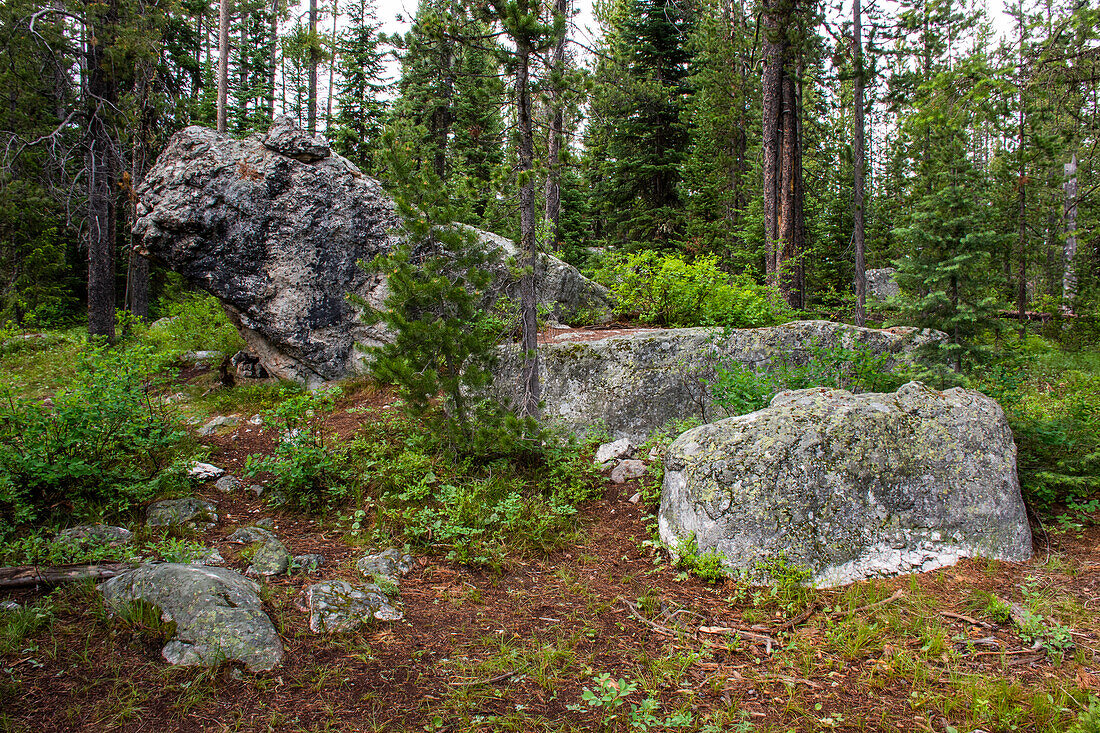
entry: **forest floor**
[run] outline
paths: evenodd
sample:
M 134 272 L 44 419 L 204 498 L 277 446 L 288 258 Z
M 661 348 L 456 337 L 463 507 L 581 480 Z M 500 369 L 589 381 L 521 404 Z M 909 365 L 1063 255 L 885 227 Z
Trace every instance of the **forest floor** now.
M 220 524 L 189 538 L 219 549 L 229 567 L 242 571 L 248 564 L 225 538 L 236 528 L 271 516 L 278 536 L 293 553 L 321 552 L 327 560 L 319 572 L 268 579 L 263 601 L 286 646 L 285 662 L 273 672 L 252 673 L 230 665 L 208 670 L 167 666 L 161 657 L 164 629 L 109 616 L 92 584 L 0 593 L 0 597 L 41 611 L 41 623 L 27 625 L 12 652 L 0 655 L 0 729 L 29 731 L 91 731 L 506 730 L 953 731 L 1066 730 L 1100 693 L 1100 514 L 1035 526 L 1035 557 L 1025 564 L 972 559 L 932 573 L 858 583 L 838 589 L 769 591 L 730 579 L 711 585 L 670 566 L 666 553 L 651 543 L 654 506 L 630 502 L 639 485 L 606 483 L 602 497 L 580 507 L 574 542 L 545 556 L 512 558 L 499 570 L 475 569 L 423 553 L 400 585 L 404 619 L 334 636 L 314 636 L 294 602 L 304 586 L 322 579 L 356 579 L 354 562 L 368 550 L 333 517 L 316 518 L 272 509 L 246 492 L 224 494 L 205 484 L 195 494 L 218 503 Z M 271 437 L 243 421 L 231 431 L 203 438 L 212 462 L 239 476 L 247 455 L 271 451 Z M 378 417 L 390 398 L 365 388 L 351 394 L 326 423 L 345 438 Z M 1017 604 L 1036 618 L 1034 629 L 1008 619 L 998 599 Z M 182 373 L 182 380 L 205 385 L 212 377 L 201 369 Z

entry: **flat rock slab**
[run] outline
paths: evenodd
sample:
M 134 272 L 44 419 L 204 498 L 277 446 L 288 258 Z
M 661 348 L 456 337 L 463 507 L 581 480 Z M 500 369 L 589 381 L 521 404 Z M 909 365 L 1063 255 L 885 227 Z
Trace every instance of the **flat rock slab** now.
M 886 368 L 914 359 L 917 348 L 944 338 L 939 332 L 909 328 L 871 329 L 824 321 L 800 321 L 773 327 L 750 329 L 693 328 L 654 330 L 596 340 L 572 343 L 567 341 L 540 346 L 539 353 L 544 419 L 582 435 L 599 426 L 606 428 L 614 439 L 626 438 L 641 445 L 654 430 L 679 420 L 694 419 L 709 422 L 728 415 L 716 413 L 707 387 L 719 362 L 735 362 L 754 370 L 768 369 L 779 356 L 792 365 L 807 364 L 815 349 L 864 347 L 876 354 L 887 354 Z M 521 361 L 514 349 L 505 350 L 495 377 L 497 393 L 515 402 Z
M 330 581 L 310 585 L 303 592 L 300 608 L 310 614 L 310 629 L 315 633 L 339 633 L 349 631 L 372 620 L 393 621 L 402 619 L 403 615 L 377 585 L 353 586 L 345 581 Z
M 118 546 L 128 544 L 132 541 L 133 535 L 131 531 L 125 528 L 105 525 L 81 525 L 61 530 L 56 536 L 56 540 L 66 540 L 86 544 L 102 544 L 110 546 Z
M 865 578 L 931 570 L 975 555 L 1018 562 L 1031 557 L 1031 536 L 1017 478 L 1015 445 L 1003 411 L 995 401 L 978 392 L 956 388 L 941 393 L 913 381 L 894 393 L 853 395 L 843 390 L 815 389 L 781 393 L 763 410 L 685 431 L 669 448 L 659 514 L 660 539 L 674 549 L 693 536 L 700 552 L 718 550 L 732 569 L 754 571 L 760 562 L 781 557 L 810 571 L 814 585 L 832 586 Z
M 258 584 L 229 569 L 165 563 L 145 565 L 117 576 L 99 586 L 108 606 L 117 612 L 136 601 L 143 601 L 159 609 L 164 620 L 176 623 L 176 634 L 163 648 L 162 655 L 168 663 L 186 666 L 215 666 L 226 661 L 241 661 L 252 671 L 268 671 L 279 665 L 283 657 L 283 648 L 278 634 L 262 607 Z

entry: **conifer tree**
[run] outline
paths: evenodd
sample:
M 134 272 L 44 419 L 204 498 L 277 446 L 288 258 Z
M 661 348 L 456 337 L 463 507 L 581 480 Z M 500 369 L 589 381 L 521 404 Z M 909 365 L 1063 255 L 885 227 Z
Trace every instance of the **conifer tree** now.
M 337 88 L 338 108 L 333 130 L 328 133 L 337 151 L 357 164 L 366 172 L 374 175 L 379 168 L 376 151 L 380 148 L 386 106 L 383 95 L 388 86 L 385 81 L 385 59 L 372 0 L 353 0 L 347 7 L 349 18 L 348 25 L 338 37 L 335 53 L 335 64 L 339 72 Z

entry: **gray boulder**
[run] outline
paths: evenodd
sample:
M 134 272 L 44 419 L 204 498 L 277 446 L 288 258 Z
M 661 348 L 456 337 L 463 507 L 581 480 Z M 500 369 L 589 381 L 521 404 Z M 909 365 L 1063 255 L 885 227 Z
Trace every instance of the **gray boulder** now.
M 176 564 L 148 564 L 121 574 L 103 583 L 100 589 L 108 606 L 117 612 L 136 601 L 145 601 L 160 610 L 164 621 L 176 623 L 175 636 L 164 646 L 162 653 L 168 663 L 187 666 L 215 666 L 225 661 L 240 661 L 253 671 L 271 670 L 282 662 L 283 648 L 278 634 L 262 607 L 257 584 L 228 569 Z
M 875 354 L 888 354 L 887 368 L 914 358 L 916 348 L 944 337 L 939 332 L 909 328 L 871 329 L 824 321 L 798 321 L 775 327 L 726 330 L 713 328 L 660 329 L 590 341 L 552 343 L 539 348 L 544 418 L 582 435 L 597 424 L 607 427 L 613 438 L 627 438 L 640 445 L 652 431 L 671 422 L 693 418 L 707 422 L 727 415 L 715 410 L 706 386 L 719 360 L 736 362 L 755 370 L 767 369 L 778 356 L 793 364 L 806 364 L 815 348 L 864 346 Z M 519 356 L 509 350 L 496 373 L 497 392 L 506 399 L 515 400 L 514 390 L 519 383 Z
M 866 294 L 869 299 L 885 301 L 900 294 L 900 288 L 895 278 L 896 268 L 879 268 L 865 271 L 867 284 Z
M 212 502 L 189 497 L 180 499 L 156 501 L 148 506 L 146 512 L 146 525 L 152 527 L 168 527 L 176 525 L 188 525 L 207 528 L 214 526 L 218 521 L 216 507 Z
M 381 327 L 364 325 L 348 294 L 359 296 L 372 306 L 381 307 L 387 291 L 382 275 L 365 272 L 358 264 L 391 251 L 397 245 L 399 221 L 394 204 L 377 181 L 364 176 L 350 161 L 328 152 L 323 144 L 280 120 L 266 137 L 256 135 L 238 140 L 201 127 L 188 127 L 173 137 L 139 188 L 138 217 L 134 229 L 140 253 L 178 272 L 218 298 L 265 372 L 312 386 L 353 373 L 362 367 L 362 356 L 355 343 L 380 344 L 389 337 Z M 541 298 L 565 315 L 590 305 L 606 306 L 606 292 L 563 263 L 548 257 Z M 506 240 L 478 233 L 487 248 L 508 248 Z M 501 264 L 499 276 L 515 281 L 509 269 Z
M 402 619 L 403 615 L 377 585 L 354 586 L 344 581 L 329 581 L 308 586 L 303 592 L 299 607 L 310 615 L 309 627 L 315 633 L 339 633 L 349 631 L 372 620 L 393 621 Z
M 413 557 L 393 548 L 391 548 L 376 554 L 369 554 L 359 559 L 356 564 L 356 568 L 365 578 L 384 579 L 397 584 L 401 576 L 409 572 L 413 566 Z
M 196 480 L 203 481 L 217 479 L 225 474 L 225 470 L 214 465 L 197 461 L 193 461 L 188 469 L 188 475 Z
M 674 549 L 693 535 L 700 552 L 719 550 L 730 568 L 753 571 L 760 561 L 781 557 L 810 571 L 815 585 L 830 586 L 870 577 L 931 570 L 974 555 L 1020 562 L 1031 556 L 1031 538 L 1016 472 L 1016 449 L 1001 406 L 981 393 L 957 388 L 940 393 L 913 381 L 894 393 L 853 395 L 843 390 L 814 389 L 780 393 L 768 408 L 686 431 L 669 448 L 659 514 L 660 538 Z
M 56 540 L 69 541 L 84 544 L 101 544 L 115 547 L 128 544 L 132 541 L 133 535 L 131 531 L 125 528 L 98 524 L 100 525 L 80 525 L 62 530 L 56 536 Z

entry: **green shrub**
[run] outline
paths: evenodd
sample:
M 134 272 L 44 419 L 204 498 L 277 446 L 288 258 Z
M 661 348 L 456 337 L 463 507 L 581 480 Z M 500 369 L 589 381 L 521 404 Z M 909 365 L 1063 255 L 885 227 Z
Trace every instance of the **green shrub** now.
M 0 385 L 0 513 L 16 524 L 49 519 L 53 514 L 89 517 L 101 512 L 118 513 L 185 479 L 179 465 L 173 466 L 185 443 L 186 434 L 178 428 L 164 403 L 156 397 L 155 357 L 148 346 L 119 351 L 91 345 L 78 354 L 73 383 L 53 396 L 51 404 L 18 397 L 11 385 Z
M 613 259 L 597 276 L 611 289 L 617 300 L 616 309 L 619 314 L 639 317 L 643 322 L 664 326 L 687 326 L 716 325 L 738 327 L 754 327 L 771 325 L 790 319 L 791 312 L 776 292 L 758 284 L 748 275 L 732 277 L 719 268 L 717 257 L 702 256 L 689 263 L 677 255 L 661 255 L 651 250 Z
M 230 354 L 246 347 L 239 333 L 229 320 L 220 302 L 212 295 L 199 292 L 183 294 L 177 301 L 168 304 L 166 310 L 166 321 L 154 327 L 149 327 L 141 331 L 140 340 L 153 346 L 161 354 L 169 358 L 176 358 L 185 352 L 210 350 Z
M 335 445 L 323 433 L 324 416 L 332 409 L 335 399 L 342 393 L 337 389 L 297 394 L 285 392 L 283 401 L 271 410 L 264 413 L 264 424 L 278 431 L 273 452 L 270 456 L 249 455 L 244 472 L 250 477 L 268 471 L 272 476 L 269 488 L 281 491 L 290 506 L 310 512 L 322 510 L 348 496 L 351 484 L 344 448 Z
M 858 344 L 851 348 L 840 346 L 822 347 L 815 343 L 809 349 L 810 356 L 804 365 L 793 363 L 788 355 L 780 353 L 765 371 L 756 371 L 736 362 L 719 362 L 709 389 L 713 402 L 731 415 L 745 414 L 764 408 L 776 394 L 782 391 L 819 387 L 836 388 L 841 387 L 858 392 L 894 390 L 903 379 L 886 367 L 891 355 L 884 353 L 877 353 L 869 347 Z

